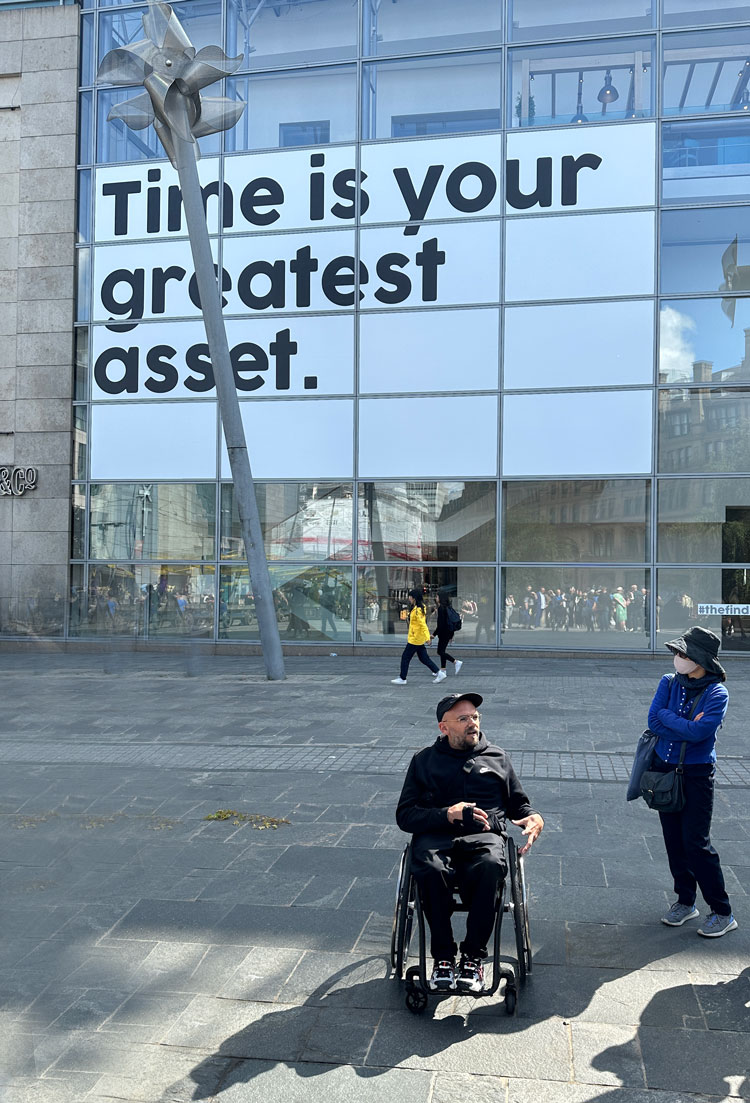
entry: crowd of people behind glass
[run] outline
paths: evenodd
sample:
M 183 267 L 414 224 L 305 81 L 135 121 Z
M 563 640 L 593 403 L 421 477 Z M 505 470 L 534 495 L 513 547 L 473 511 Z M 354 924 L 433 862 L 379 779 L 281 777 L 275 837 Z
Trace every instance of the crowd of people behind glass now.
M 650 610 L 650 591 L 633 584 L 626 588 L 619 586 L 611 591 L 605 587 L 583 590 L 571 585 L 568 589 L 539 587 L 535 589 L 529 584 L 518 600 L 509 592 L 504 599 L 503 629 L 519 628 L 530 630 L 545 629 L 556 631 L 584 630 L 588 632 L 649 632 Z M 658 630 L 661 601 L 657 599 L 657 626 Z
M 72 584 L 67 608 L 70 634 L 112 636 L 134 635 L 211 636 L 217 621 L 219 638 L 226 638 L 239 628 L 239 635 L 251 635 L 257 626 L 253 597 L 245 582 L 219 586 L 217 611 L 213 577 L 207 574 L 195 580 L 185 570 L 172 574 L 166 569 L 153 575 L 157 581 L 137 584 L 135 577 L 113 578 L 100 571 L 91 574 L 88 586 Z M 649 633 L 651 590 L 637 585 L 584 589 L 573 586 L 558 588 L 528 584 L 501 598 L 501 630 L 607 633 Z M 343 639 L 351 635 L 352 591 L 345 574 L 314 570 L 286 581 L 274 589 L 274 601 L 282 637 L 290 640 Z M 63 631 L 65 603 L 62 593 L 36 589 L 3 610 L 0 633 L 7 635 L 56 635 Z M 357 593 L 357 639 L 406 635 L 405 600 L 400 589 L 381 594 L 368 586 Z M 494 645 L 495 641 L 495 612 L 493 592 L 453 594 L 453 603 L 464 624 L 457 643 Z M 684 591 L 677 591 L 656 599 L 656 630 L 668 631 L 697 619 L 697 599 Z M 727 645 L 743 646 L 750 637 L 750 616 L 728 615 L 721 617 L 721 634 Z M 424 588 L 429 626 L 435 624 L 435 594 L 430 586 Z M 748 593 L 732 590 L 726 600 L 748 602 Z

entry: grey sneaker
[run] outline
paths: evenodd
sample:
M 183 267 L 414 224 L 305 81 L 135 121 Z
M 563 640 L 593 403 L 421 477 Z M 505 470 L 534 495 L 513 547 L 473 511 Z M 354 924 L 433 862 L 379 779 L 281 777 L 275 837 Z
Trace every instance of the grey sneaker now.
M 714 912 L 710 912 L 697 932 L 701 936 L 709 938 L 715 938 L 720 937 L 732 930 L 737 929 L 738 925 L 732 914 L 728 915 L 721 915 Z
M 680 926 L 689 920 L 699 917 L 699 912 L 696 907 L 675 902 L 661 919 L 662 923 L 671 926 Z

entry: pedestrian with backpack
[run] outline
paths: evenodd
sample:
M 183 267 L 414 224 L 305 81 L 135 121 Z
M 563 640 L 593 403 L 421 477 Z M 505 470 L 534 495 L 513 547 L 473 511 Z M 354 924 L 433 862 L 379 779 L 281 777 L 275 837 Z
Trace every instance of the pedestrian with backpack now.
M 409 591 L 408 596 L 409 607 L 407 643 L 402 654 L 400 672 L 399 677 L 390 680 L 392 684 L 403 685 L 407 683 L 408 668 L 414 655 L 436 675 L 435 681 L 441 681 L 439 669 L 427 653 L 426 644 L 431 640 L 431 634 L 426 622 L 426 614 L 423 591 L 420 587 Z
M 433 637 L 438 639 L 437 651 L 441 664 L 441 668 L 434 680 L 436 684 L 447 677 L 446 663 L 451 662 L 454 666 L 454 674 L 458 674 L 463 664 L 461 660 L 457 660 L 451 655 L 447 653 L 447 648 L 454 636 L 455 632 L 460 631 L 462 627 L 462 618 L 453 607 L 451 596 L 444 590 L 440 590 L 436 597 L 437 625 Z

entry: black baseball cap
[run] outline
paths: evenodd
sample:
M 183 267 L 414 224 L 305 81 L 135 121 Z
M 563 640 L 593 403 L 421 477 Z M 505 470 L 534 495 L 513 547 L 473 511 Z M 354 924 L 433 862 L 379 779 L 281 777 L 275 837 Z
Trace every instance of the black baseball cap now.
M 455 693 L 447 696 L 440 700 L 436 708 L 436 714 L 438 722 L 442 721 L 444 714 L 455 706 L 459 701 L 466 700 L 470 701 L 476 708 L 480 707 L 484 699 L 479 694 L 473 693 Z

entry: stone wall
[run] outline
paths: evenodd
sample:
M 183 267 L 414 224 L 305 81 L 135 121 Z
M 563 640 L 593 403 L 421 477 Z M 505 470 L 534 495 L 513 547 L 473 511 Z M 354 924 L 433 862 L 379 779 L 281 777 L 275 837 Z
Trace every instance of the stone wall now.
M 0 635 L 60 635 L 63 625 L 69 552 L 71 452 L 78 37 L 78 6 L 74 5 L 0 11 L 0 468 L 33 467 L 38 470 L 38 486 L 21 497 L 0 495 Z

